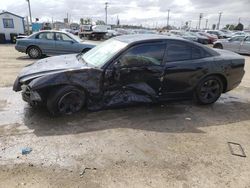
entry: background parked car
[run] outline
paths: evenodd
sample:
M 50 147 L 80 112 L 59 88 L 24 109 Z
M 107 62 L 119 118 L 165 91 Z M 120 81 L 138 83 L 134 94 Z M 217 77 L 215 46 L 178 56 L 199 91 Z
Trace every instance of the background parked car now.
M 26 38 L 20 39 L 18 39 L 15 48 L 17 51 L 28 54 L 30 57 L 35 59 L 37 58 L 41 58 L 43 54 L 44 55 L 56 55 L 65 54 L 80 53 L 80 52 L 84 53 L 86 52 L 95 46 L 95 45 L 84 43 L 83 42 L 80 38 L 70 33 L 59 31 L 42 31 L 37 33 L 36 33 Z
M 219 40 L 218 41 L 214 43 L 213 47 L 215 48 L 224 49 L 239 53 L 246 54 L 250 54 L 250 36 L 236 36 L 229 39 Z
M 233 33 L 233 36 L 239 36 L 239 35 L 243 36 L 248 35 L 243 31 L 237 31 Z
M 214 42 L 218 40 L 218 39 L 217 35 L 215 35 L 203 32 L 198 32 L 200 35 L 205 36 L 209 39 L 208 40 L 209 44 L 213 44 Z
M 209 40 L 208 37 L 205 36 L 200 34 L 197 32 L 189 32 L 189 34 L 194 36 L 197 37 L 197 42 L 201 43 L 202 44 L 209 44 Z
M 180 33 L 180 36 L 184 39 L 196 42 L 198 42 L 198 37 L 195 35 L 191 34 L 188 32 L 184 32 Z
M 207 33 L 216 35 L 219 39 L 228 38 L 228 36 L 221 31 L 217 30 L 206 30 L 205 32 Z

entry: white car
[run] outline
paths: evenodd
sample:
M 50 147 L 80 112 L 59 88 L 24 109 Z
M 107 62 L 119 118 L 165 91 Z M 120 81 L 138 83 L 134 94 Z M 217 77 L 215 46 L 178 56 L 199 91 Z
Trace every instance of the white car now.
M 219 40 L 215 42 L 214 43 L 213 48 L 216 48 L 229 50 L 237 53 L 244 54 L 249 54 L 250 56 L 250 36 L 246 36 L 240 35 L 242 36 L 235 36 L 229 39 Z

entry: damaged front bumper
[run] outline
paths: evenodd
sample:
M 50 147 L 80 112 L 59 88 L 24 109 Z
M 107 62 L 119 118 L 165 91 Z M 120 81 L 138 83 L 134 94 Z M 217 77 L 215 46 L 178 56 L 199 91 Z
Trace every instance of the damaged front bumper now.
M 40 95 L 37 91 L 32 91 L 28 85 L 23 85 L 21 86 L 22 90 L 22 99 L 32 105 L 37 105 L 37 104 L 42 102 L 42 99 Z

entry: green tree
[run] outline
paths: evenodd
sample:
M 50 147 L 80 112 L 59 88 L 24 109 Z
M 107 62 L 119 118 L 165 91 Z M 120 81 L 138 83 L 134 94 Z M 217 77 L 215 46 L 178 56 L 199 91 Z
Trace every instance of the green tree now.
M 240 23 L 238 23 L 238 25 L 233 29 L 236 30 L 243 31 L 244 27 L 244 25 Z
M 92 23 L 92 22 L 91 18 L 80 18 L 80 24 L 83 25 L 88 25 Z
M 105 22 L 102 20 L 97 20 L 96 23 L 96 25 L 105 25 Z
M 212 27 L 213 30 L 215 30 L 216 26 L 216 24 L 213 24 Z

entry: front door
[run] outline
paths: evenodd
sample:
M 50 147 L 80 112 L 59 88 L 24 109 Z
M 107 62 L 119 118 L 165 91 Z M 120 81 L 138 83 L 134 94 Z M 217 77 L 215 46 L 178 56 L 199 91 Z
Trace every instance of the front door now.
M 111 95 L 110 99 L 111 103 L 133 104 L 137 102 L 152 102 L 158 98 L 159 96 L 161 85 L 161 79 L 163 72 L 162 62 L 164 57 L 166 46 L 165 42 L 159 42 L 155 43 L 148 43 L 134 46 L 124 52 L 111 66 L 107 68 L 105 75 L 106 94 L 107 92 Z
M 59 32 L 55 34 L 56 42 L 56 53 L 59 54 L 67 54 L 76 53 L 77 49 L 76 51 L 77 46 L 75 41 L 67 35 L 63 33 L 59 33 Z

